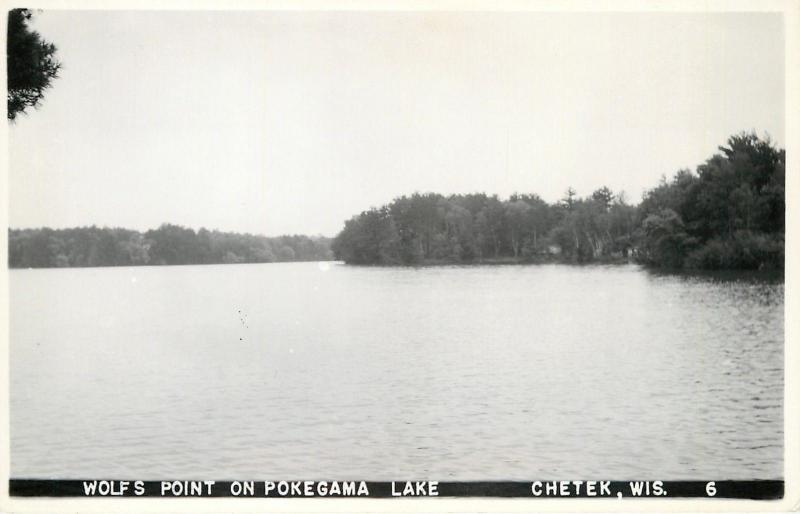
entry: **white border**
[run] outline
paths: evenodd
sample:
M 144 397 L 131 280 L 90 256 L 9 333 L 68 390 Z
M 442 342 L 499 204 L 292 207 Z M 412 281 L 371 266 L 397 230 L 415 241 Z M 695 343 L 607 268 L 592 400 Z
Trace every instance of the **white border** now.
M 520 498 L 508 499 L 465 498 L 411 499 L 270 499 L 126 498 L 122 499 L 100 498 L 53 499 L 47 498 L 12 498 L 8 497 L 9 457 L 9 335 L 7 250 L 8 202 L 0 201 L 0 290 L 4 291 L 0 298 L 0 402 L 0 512 L 329 512 L 344 513 L 367 512 L 613 512 L 784 512 L 800 510 L 800 407 L 798 393 L 800 382 L 800 297 L 797 290 L 799 276 L 797 272 L 800 226 L 796 202 L 800 197 L 800 104 L 797 99 L 800 88 L 800 0 L 538 0 L 371 0 L 16 0 L 3 0 L 3 17 L 9 8 L 24 7 L 48 9 L 229 10 L 453 11 L 622 12 L 780 12 L 784 14 L 786 55 L 786 115 L 785 120 L 787 161 L 786 186 L 785 363 L 784 457 L 786 486 L 784 500 L 764 501 L 710 499 L 553 499 L 549 500 Z M 8 199 L 8 123 L 3 122 L 0 134 L 0 151 L 3 172 L 0 176 L 0 199 Z M 5 77 L 5 59 L 1 59 L 0 74 Z

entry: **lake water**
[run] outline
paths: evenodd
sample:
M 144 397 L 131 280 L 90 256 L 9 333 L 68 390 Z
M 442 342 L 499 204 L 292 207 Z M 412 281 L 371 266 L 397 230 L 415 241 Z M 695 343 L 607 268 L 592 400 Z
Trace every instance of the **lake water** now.
M 290 263 L 284 264 L 31 270 L 10 270 L 11 474 L 15 478 L 471 480 L 536 479 L 773 479 L 783 477 L 783 283 L 748 279 L 722 279 L 653 274 L 636 266 L 537 266 L 398 268 L 363 268 L 334 263 Z

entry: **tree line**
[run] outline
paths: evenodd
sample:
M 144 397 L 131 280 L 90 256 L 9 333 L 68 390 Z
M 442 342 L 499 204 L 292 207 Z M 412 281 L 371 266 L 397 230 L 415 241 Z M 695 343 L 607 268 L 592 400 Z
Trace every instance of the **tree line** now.
M 251 263 L 331 260 L 330 238 L 293 235 L 272 237 L 206 230 L 202 228 L 198 231 L 177 225 L 163 224 L 159 228 L 142 232 L 121 228 L 84 227 L 63 229 L 38 228 L 34 229 L 9 229 L 9 267 L 16 268 L 75 267 L 238 263 Z
M 336 258 L 352 264 L 409 265 L 432 263 L 509 262 L 557 261 L 578 263 L 634 260 L 654 267 L 710 269 L 782 269 L 784 265 L 785 151 L 753 133 L 743 133 L 729 137 L 726 145 L 693 172 L 685 168 L 645 193 L 640 205 L 629 204 L 624 195 L 603 187 L 582 198 L 570 187 L 558 202 L 548 203 L 535 194 L 515 194 L 504 200 L 483 193 L 445 196 L 433 193 L 402 196 L 379 208 L 372 208 L 348 220 L 331 245 Z

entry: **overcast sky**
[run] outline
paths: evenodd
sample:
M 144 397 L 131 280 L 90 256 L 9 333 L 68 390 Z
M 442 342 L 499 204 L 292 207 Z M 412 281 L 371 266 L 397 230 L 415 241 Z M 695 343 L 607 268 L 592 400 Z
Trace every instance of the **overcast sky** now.
M 412 192 L 466 193 L 480 191 L 505 196 L 515 192 L 534 192 L 553 202 L 571 185 L 583 197 L 604 184 L 636 201 L 665 174 L 701 163 L 732 133 L 753 129 L 784 145 L 784 30 L 780 14 L 627 14 L 263 12 L 182 13 L 45 11 L 39 14 L 34 26 L 58 47 L 64 69 L 40 108 L 10 126 L 9 214 L 11 227 L 101 225 L 145 229 L 168 223 L 271 235 L 294 233 L 335 235 L 349 216 Z

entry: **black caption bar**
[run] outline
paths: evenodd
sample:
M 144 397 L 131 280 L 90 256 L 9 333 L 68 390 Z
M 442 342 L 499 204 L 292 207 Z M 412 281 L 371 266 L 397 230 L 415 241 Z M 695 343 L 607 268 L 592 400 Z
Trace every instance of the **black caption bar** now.
M 367 481 L 251 481 L 174 480 L 154 481 L 119 480 L 62 480 L 10 479 L 9 484 L 10 495 L 20 497 L 92 497 L 113 498 L 117 497 L 206 498 L 220 497 L 255 498 L 364 498 L 479 497 L 548 499 L 557 498 L 639 498 L 658 499 L 681 498 L 711 498 L 773 500 L 784 498 L 784 480 L 757 480 L 747 481 L 725 480 L 703 481 L 614 481 L 592 480 L 550 481 L 472 481 L 462 482 L 406 481 L 381 482 Z

